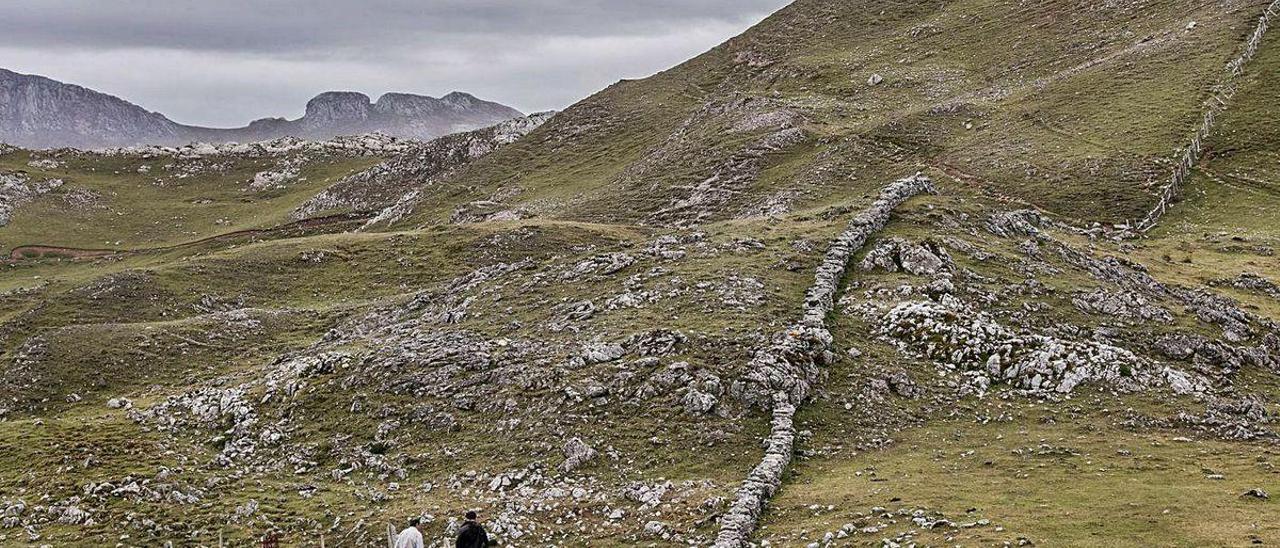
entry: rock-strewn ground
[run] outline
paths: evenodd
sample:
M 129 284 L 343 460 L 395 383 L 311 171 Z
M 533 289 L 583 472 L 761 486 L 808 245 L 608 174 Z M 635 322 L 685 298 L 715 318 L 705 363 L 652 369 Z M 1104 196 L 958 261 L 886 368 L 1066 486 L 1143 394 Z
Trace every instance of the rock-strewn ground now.
M 479 509 L 496 538 L 509 545 L 707 545 L 717 541 L 780 545 L 1088 545 L 1110 537 L 1148 544 L 1210 545 L 1278 542 L 1273 512 L 1280 304 L 1274 294 L 1276 133 L 1271 81 L 1280 53 L 1267 41 L 1246 73 L 1183 199 L 1142 239 L 1117 239 L 1126 221 L 1152 204 L 1175 147 L 1200 119 L 1199 91 L 1220 71 L 1262 6 L 1237 1 L 1188 8 L 1151 2 L 913 4 L 802 0 L 726 46 L 644 81 L 620 83 L 547 119 L 424 145 L 375 138 L 86 153 L 0 150 L 0 173 L 28 185 L 58 178 L 64 185 L 24 200 L 0 235 L 6 246 L 34 244 L 134 252 L 11 260 L 0 286 L 0 544 L 204 545 L 252 542 L 271 531 L 296 544 L 379 544 L 389 524 L 421 515 L 432 541 L 444 541 L 464 509 Z M 936 195 L 911 186 L 927 177 Z

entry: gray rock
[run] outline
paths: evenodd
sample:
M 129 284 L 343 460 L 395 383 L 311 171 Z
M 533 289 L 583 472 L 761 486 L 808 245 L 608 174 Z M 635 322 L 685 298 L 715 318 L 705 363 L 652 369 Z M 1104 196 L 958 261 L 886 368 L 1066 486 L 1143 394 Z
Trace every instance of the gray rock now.
M 1245 498 L 1252 498 L 1262 500 L 1269 500 L 1269 494 L 1264 490 L 1260 488 L 1253 488 L 1240 495 Z
M 875 248 L 868 252 L 859 266 L 864 272 L 880 269 L 890 272 L 905 271 L 913 275 L 933 276 L 954 270 L 954 265 L 948 253 L 940 246 L 932 242 L 914 243 L 898 238 L 888 238 L 878 243 Z
M 626 352 L 623 346 L 619 344 L 601 343 L 593 343 L 586 346 L 583 350 L 582 356 L 588 364 L 604 363 L 614 361 L 621 358 Z
M 681 401 L 687 414 L 695 416 L 700 416 L 709 413 L 716 405 L 718 400 L 714 395 L 702 392 L 696 389 L 690 389 L 684 396 Z
M 1210 343 L 1208 339 L 1197 335 L 1178 333 L 1172 333 L 1160 337 L 1155 343 L 1154 348 L 1163 355 L 1170 358 L 1182 360 L 1190 359 L 1200 349 Z
M 580 439 L 575 437 L 569 440 L 565 445 L 562 450 L 565 459 L 559 468 L 562 472 L 568 473 L 575 470 L 584 464 L 595 458 L 597 452 Z
M 985 225 L 988 231 L 998 236 L 1010 238 L 1032 236 L 1038 235 L 1043 227 L 1051 226 L 1051 222 L 1034 210 L 1016 210 L 1007 212 L 1002 212 L 991 215 Z
M 1169 323 L 1173 321 L 1173 316 L 1169 311 L 1152 303 L 1140 293 L 1128 292 L 1115 293 L 1100 289 L 1078 293 L 1072 299 L 1073 305 L 1078 309 L 1088 314 L 1105 315 L 1134 320 L 1155 321 L 1163 323 Z

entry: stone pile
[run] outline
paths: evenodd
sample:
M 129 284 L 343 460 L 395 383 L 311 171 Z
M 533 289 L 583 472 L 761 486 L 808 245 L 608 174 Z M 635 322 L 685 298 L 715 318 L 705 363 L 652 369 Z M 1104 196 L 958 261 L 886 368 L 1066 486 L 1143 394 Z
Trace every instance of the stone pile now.
M 953 305 L 926 301 L 909 301 L 896 306 L 884 316 L 878 332 L 905 353 L 939 362 L 960 370 L 975 372 L 974 382 L 981 391 L 998 381 L 1032 392 L 1068 393 L 1083 382 L 1101 382 L 1117 388 L 1135 390 L 1162 381 L 1179 393 L 1200 393 L 1207 387 L 1206 382 L 1169 368 L 1161 367 L 1122 348 L 1094 341 L 1072 341 L 1048 335 L 1014 332 L 996 322 L 985 314 Z

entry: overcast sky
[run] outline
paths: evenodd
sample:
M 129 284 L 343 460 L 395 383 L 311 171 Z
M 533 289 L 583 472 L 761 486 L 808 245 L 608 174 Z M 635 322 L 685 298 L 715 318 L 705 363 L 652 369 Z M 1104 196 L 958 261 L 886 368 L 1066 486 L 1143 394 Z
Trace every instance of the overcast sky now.
M 790 0 L 306 0 L 0 0 L 0 68 L 45 76 L 116 95 L 183 123 L 234 127 L 265 116 L 299 117 L 308 98 L 327 90 L 360 90 L 375 99 L 384 92 L 399 91 L 439 96 L 458 89 L 529 112 L 564 107 L 621 78 L 643 77 L 671 66 L 736 35 Z

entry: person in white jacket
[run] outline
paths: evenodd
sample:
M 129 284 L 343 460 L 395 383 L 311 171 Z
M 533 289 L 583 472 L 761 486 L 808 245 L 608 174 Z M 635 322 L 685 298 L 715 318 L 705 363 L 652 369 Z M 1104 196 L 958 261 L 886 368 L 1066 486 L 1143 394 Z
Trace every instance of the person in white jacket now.
M 409 526 L 400 532 L 395 540 L 394 548 L 424 548 L 424 544 L 423 537 L 419 529 L 420 519 L 416 517 L 409 519 Z

